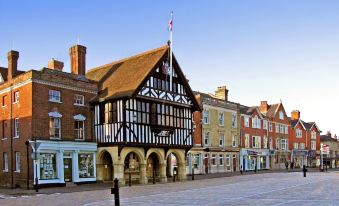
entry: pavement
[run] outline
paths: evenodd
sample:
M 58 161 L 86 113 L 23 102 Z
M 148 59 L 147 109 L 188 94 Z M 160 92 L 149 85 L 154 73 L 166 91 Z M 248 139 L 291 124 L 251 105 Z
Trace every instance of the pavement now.
M 312 172 L 308 173 L 306 178 L 302 177 L 302 172 L 288 172 L 284 171 L 278 172 L 265 172 L 263 171 L 258 173 L 248 172 L 244 175 L 235 175 L 227 177 L 212 178 L 212 175 L 198 175 L 195 177 L 201 176 L 201 180 L 170 183 L 165 184 L 135 185 L 131 187 L 120 187 L 121 205 L 292 205 L 339 205 L 339 171 L 319 172 Z M 91 184 L 72 187 L 54 188 L 44 188 L 36 195 L 33 189 L 31 193 L 24 193 L 20 192 L 4 193 L 0 189 L 0 206 L 4 205 L 8 206 L 15 205 L 45 205 L 43 206 L 56 205 L 64 206 L 71 205 L 93 206 L 108 205 L 114 205 L 113 197 L 110 193 L 111 183 L 107 184 Z

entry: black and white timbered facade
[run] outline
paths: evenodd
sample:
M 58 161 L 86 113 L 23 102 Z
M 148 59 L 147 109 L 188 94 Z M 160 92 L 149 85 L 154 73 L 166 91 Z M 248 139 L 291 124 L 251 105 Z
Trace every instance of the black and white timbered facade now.
M 157 68 L 153 69 L 151 73 L 137 92 L 130 98 L 124 98 L 105 101 L 95 105 L 95 118 L 94 122 L 95 132 L 95 136 L 99 145 L 110 144 L 133 146 L 142 146 L 181 148 L 191 148 L 193 145 L 193 131 L 194 127 L 192 119 L 192 113 L 197 109 L 194 105 L 192 92 L 186 92 L 191 89 L 187 85 L 186 79 L 178 71 L 177 63 L 175 64 L 172 79 L 172 91 L 170 88 L 170 78 L 164 68 L 166 63 L 165 59 Z

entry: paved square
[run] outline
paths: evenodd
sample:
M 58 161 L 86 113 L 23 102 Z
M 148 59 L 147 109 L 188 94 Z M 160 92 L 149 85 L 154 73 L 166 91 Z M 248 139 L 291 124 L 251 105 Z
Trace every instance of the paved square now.
M 274 173 L 258 174 L 220 178 L 202 180 L 152 185 L 125 187 L 120 188 L 121 205 L 209 205 L 213 206 L 226 205 L 339 205 L 339 172 L 320 173 L 318 172 L 308 173 L 306 178 L 303 178 L 301 173 L 293 173 Z M 0 200 L 0 205 L 58 205 L 63 206 L 70 205 L 101 206 L 114 205 L 113 195 L 110 194 L 110 190 L 96 190 L 81 192 L 32 196 L 4 197 L 5 199 Z

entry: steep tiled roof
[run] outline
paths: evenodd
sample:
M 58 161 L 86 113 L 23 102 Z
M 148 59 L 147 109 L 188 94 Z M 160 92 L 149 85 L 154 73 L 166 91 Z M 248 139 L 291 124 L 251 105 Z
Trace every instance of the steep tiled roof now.
M 200 95 L 202 103 L 205 104 L 218 107 L 224 108 L 226 109 L 237 110 L 238 103 L 227 101 L 221 100 L 210 95 L 206 93 L 203 93 L 198 91 L 194 91 L 195 96 L 196 95 Z
M 249 107 L 244 105 L 240 105 L 240 113 L 244 114 L 251 115 L 256 108 L 259 108 L 255 106 Z
M 90 70 L 86 74 L 86 78 L 99 82 L 99 87 L 101 91 L 99 94 L 99 100 L 103 98 L 105 99 L 116 98 L 127 96 L 129 97 L 133 95 L 136 90 L 142 82 L 155 67 L 162 57 L 168 53 L 168 45 L 152 50 L 133 56 L 98 67 Z
M 291 120 L 291 126 L 294 127 L 296 126 L 299 121 L 300 120 Z
M 270 118 L 274 118 L 275 114 L 276 111 L 280 104 L 274 104 L 270 105 L 268 110 L 266 114 L 265 115 Z

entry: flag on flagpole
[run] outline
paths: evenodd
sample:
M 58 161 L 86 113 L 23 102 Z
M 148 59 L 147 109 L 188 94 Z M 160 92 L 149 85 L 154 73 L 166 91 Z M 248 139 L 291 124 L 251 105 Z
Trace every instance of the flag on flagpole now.
M 173 21 L 173 12 L 171 12 L 171 17 L 169 21 L 168 26 L 169 31 L 172 31 Z

